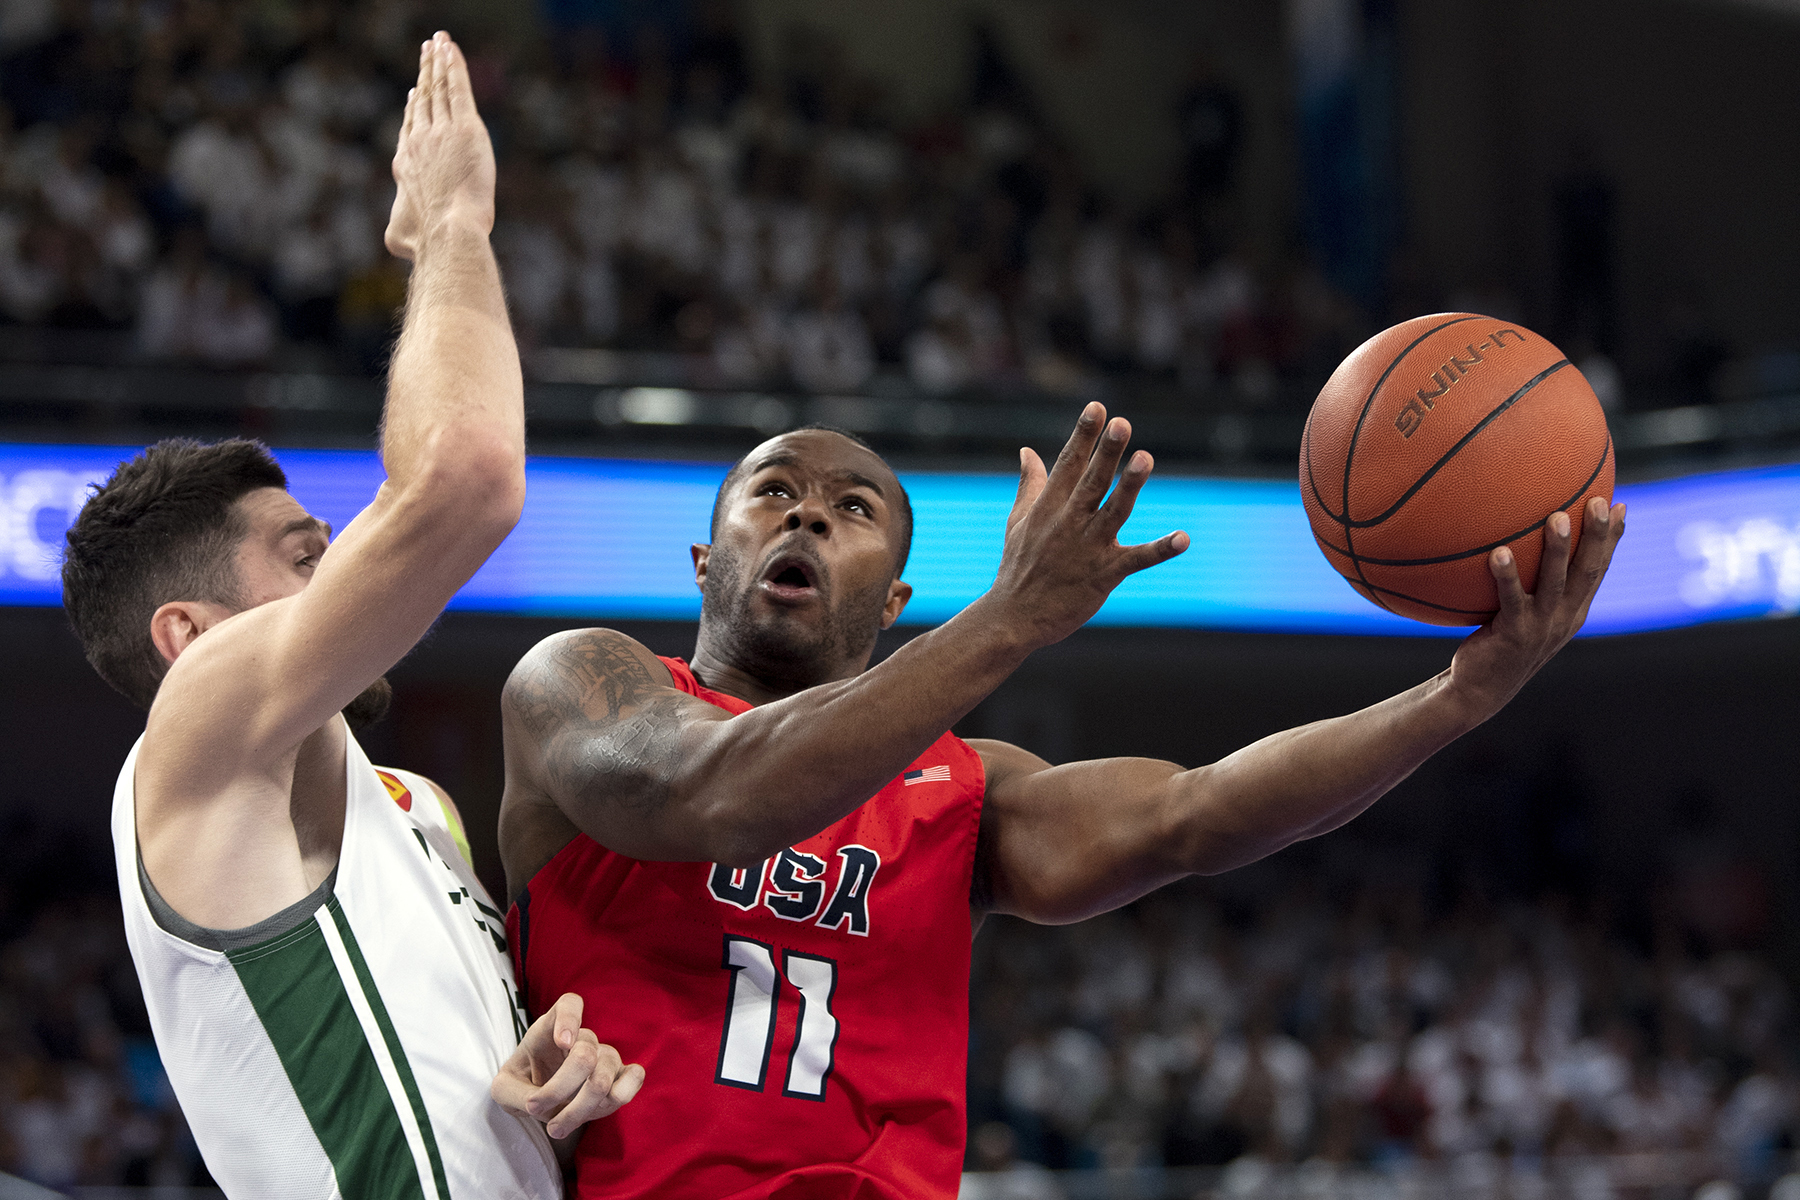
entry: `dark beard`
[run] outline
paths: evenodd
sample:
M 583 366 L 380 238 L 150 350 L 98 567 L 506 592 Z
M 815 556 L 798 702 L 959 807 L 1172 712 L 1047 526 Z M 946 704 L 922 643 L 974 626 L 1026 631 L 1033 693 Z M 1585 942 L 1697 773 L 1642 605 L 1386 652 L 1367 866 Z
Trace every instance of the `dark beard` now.
M 385 677 L 379 678 L 357 695 L 342 711 L 348 725 L 353 732 L 360 732 L 380 722 L 388 713 L 393 697 L 391 685 Z
M 777 618 L 754 619 L 749 595 L 756 582 L 740 558 L 725 547 L 714 546 L 708 561 L 707 584 L 702 594 L 702 636 L 714 654 L 742 669 L 769 688 L 790 693 L 825 682 L 845 659 L 859 652 L 864 659 L 872 651 L 888 591 L 886 582 L 863 593 L 832 597 L 824 622 L 813 631 Z

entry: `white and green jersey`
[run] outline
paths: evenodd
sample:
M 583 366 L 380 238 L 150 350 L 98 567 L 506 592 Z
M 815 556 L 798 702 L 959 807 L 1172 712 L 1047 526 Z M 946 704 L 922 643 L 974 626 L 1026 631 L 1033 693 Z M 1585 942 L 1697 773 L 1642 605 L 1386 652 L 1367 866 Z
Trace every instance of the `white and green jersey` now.
M 505 1113 L 489 1096 L 490 1081 L 525 1030 L 507 947 L 503 919 L 457 849 L 457 834 L 430 786 L 416 775 L 374 768 L 353 738 L 347 738 L 348 792 L 342 848 L 337 869 L 314 894 L 253 927 L 227 931 L 203 929 L 176 915 L 150 884 L 136 849 L 133 779 L 141 740 L 124 763 L 115 792 L 112 824 L 126 930 L 162 1061 L 210 1171 L 229 1197 L 261 1200 L 539 1200 L 561 1196 L 560 1172 L 540 1124 Z

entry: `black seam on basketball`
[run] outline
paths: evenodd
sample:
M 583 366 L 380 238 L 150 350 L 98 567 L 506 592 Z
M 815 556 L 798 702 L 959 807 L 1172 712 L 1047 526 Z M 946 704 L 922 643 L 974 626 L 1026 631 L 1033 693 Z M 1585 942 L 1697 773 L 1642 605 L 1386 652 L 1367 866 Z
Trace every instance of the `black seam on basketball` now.
M 1369 583 L 1362 569 L 1361 558 L 1355 553 L 1348 515 L 1350 506 L 1348 494 L 1355 451 L 1363 425 L 1377 395 L 1387 379 L 1409 353 L 1426 339 L 1442 329 L 1458 323 L 1482 318 L 1472 314 L 1454 318 L 1422 333 L 1395 357 L 1377 379 L 1359 413 L 1346 454 L 1342 500 L 1343 515 L 1337 519 L 1343 527 L 1350 558 L 1359 578 L 1371 589 L 1376 603 L 1391 612 L 1395 611 L 1379 597 L 1380 589 Z M 1321 500 L 1321 506 L 1330 515 L 1329 507 Z
M 1498 610 L 1468 610 L 1447 606 L 1424 600 L 1393 589 L 1383 588 L 1376 585 L 1364 583 L 1370 590 L 1443 612 L 1461 615 L 1479 616 L 1485 618 L 1490 616 Z M 1391 613 L 1395 610 L 1383 604 Z M 1352 582 L 1348 576 L 1344 576 L 1347 582 Z
M 1315 502 L 1330 516 L 1330 511 L 1318 489 L 1313 473 L 1310 455 L 1310 430 L 1311 412 L 1303 427 L 1302 461 L 1307 470 L 1307 483 L 1311 487 Z M 1388 611 L 1393 611 L 1378 595 L 1374 594 L 1376 590 L 1363 576 L 1354 550 L 1340 550 L 1332 545 L 1332 549 L 1350 559 L 1363 583 L 1371 589 L 1370 600 Z M 1318 535 L 1315 530 L 1315 538 L 1323 547 L 1331 544 Z M 1344 531 L 1347 545 L 1351 540 L 1350 530 L 1346 527 Z
M 1486 427 L 1549 377 L 1572 363 L 1565 358 L 1547 367 L 1529 380 L 1467 432 L 1408 488 L 1389 509 L 1375 517 L 1358 521 L 1349 520 L 1347 516 L 1338 522 L 1346 528 L 1369 528 L 1379 525 L 1391 517 L 1441 469 Z
M 1379 594 L 1379 590 L 1369 583 L 1361 570 L 1360 561 L 1353 548 L 1341 550 L 1332 545 L 1333 550 L 1350 559 L 1365 587 L 1370 589 L 1368 598 L 1382 608 L 1398 616 Z M 1309 484 L 1312 488 L 1315 500 L 1329 516 L 1329 509 L 1319 492 L 1313 476 L 1310 455 L 1310 425 L 1311 413 L 1303 428 L 1303 441 L 1302 458 L 1307 468 Z M 1315 538 L 1323 547 L 1331 544 L 1318 535 L 1315 530 Z M 1346 546 L 1351 542 L 1350 529 L 1344 526 Z
M 1366 558 L 1359 560 L 1374 565 L 1401 567 L 1438 564 L 1466 559 L 1485 553 L 1516 540 L 1543 527 L 1550 513 L 1544 518 L 1516 532 L 1491 543 L 1465 551 L 1431 558 L 1397 559 Z M 1585 493 L 1597 478 L 1609 458 L 1612 444 L 1609 436 L 1598 463 L 1586 481 L 1576 490 L 1574 494 L 1554 511 L 1564 511 Z
M 1425 331 L 1401 351 L 1378 378 L 1366 399 L 1353 430 L 1350 445 L 1346 454 L 1345 477 L 1342 501 L 1342 514 L 1333 513 L 1314 484 L 1314 493 L 1326 515 L 1343 524 L 1349 515 L 1348 491 L 1354 454 L 1362 427 L 1377 395 L 1387 379 L 1405 357 L 1423 341 L 1442 329 L 1465 321 L 1483 319 L 1480 315 L 1471 314 L 1452 319 Z M 1311 477 L 1311 465 L 1309 457 L 1308 462 L 1309 480 Z
M 1362 560 L 1354 550 L 1350 527 L 1345 524 L 1344 529 L 1347 554 L 1356 570 L 1358 578 L 1371 590 L 1371 597 L 1376 604 L 1390 612 L 1395 612 L 1379 595 L 1381 590 L 1369 582 L 1362 568 Z

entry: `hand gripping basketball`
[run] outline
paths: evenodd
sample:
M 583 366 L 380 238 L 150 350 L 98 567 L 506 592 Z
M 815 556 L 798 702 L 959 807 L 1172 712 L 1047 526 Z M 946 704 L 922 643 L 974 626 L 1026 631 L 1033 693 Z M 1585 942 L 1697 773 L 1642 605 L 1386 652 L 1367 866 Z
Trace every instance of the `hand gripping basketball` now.
M 491 1097 L 507 1111 L 542 1122 L 551 1138 L 566 1138 L 590 1121 L 610 1115 L 634 1097 L 646 1079 L 644 1069 L 636 1064 L 624 1065 L 616 1049 L 599 1042 L 594 1032 L 581 1026 L 583 1001 L 577 993 L 566 993 L 534 1022 L 491 1084 Z
M 462 222 L 486 236 L 494 224 L 495 162 L 489 134 L 477 111 L 464 57 L 457 44 L 441 31 L 422 44 L 417 85 L 409 92 L 392 168 L 397 190 L 385 237 L 386 248 L 397 257 L 414 261 L 422 245 L 447 224 Z
M 1495 617 L 1464 641 L 1455 654 L 1450 670 L 1450 684 L 1473 705 L 1478 720 L 1498 711 L 1580 629 L 1625 529 L 1625 504 L 1608 505 L 1597 496 L 1583 508 L 1584 527 L 1571 556 L 1571 524 L 1568 514 L 1558 511 L 1545 521 L 1543 553 L 1535 592 L 1525 592 L 1514 556 L 1508 547 L 1496 548 L 1488 558 L 1499 596 L 1501 606 Z
M 1003 555 L 992 594 L 1008 605 L 1009 617 L 1040 646 L 1061 640 L 1091 618 L 1122 579 L 1183 553 L 1190 542 L 1180 530 L 1148 543 L 1123 547 L 1116 539 L 1153 467 L 1153 457 L 1141 450 L 1133 454 L 1115 488 L 1113 480 L 1130 439 L 1130 423 L 1119 417 L 1108 422 L 1104 406 L 1093 402 L 1084 409 L 1068 442 L 1048 473 L 1034 450 L 1022 449 L 1020 487 L 1009 518 Z

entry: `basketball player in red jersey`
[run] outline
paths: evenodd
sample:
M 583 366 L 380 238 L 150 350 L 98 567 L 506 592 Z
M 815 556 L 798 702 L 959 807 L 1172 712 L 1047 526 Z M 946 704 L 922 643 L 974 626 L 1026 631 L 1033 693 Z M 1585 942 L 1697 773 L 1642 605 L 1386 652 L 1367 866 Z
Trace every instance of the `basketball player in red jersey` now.
M 1032 652 L 1077 630 L 1125 577 L 1183 551 L 1184 533 L 1124 547 L 1116 539 L 1153 464 L 1140 450 L 1112 488 L 1130 427 L 1091 404 L 1050 472 L 1027 450 L 995 585 L 956 617 L 867 669 L 877 632 L 901 615 L 911 512 L 896 477 L 873 451 L 839 432 L 805 429 L 766 442 L 735 466 L 720 489 L 710 545 L 692 548 L 704 604 L 693 665 L 662 659 L 620 633 L 591 629 L 558 634 L 533 649 L 510 678 L 503 701 L 508 776 L 499 837 L 513 895 L 512 944 L 532 1007 L 567 990 L 582 994 L 624 1056 L 645 1064 L 649 1083 L 628 1108 L 586 1132 L 576 1154 L 579 1196 L 721 1199 L 954 1197 L 962 1161 L 970 936 L 986 911 L 1063 924 L 1112 909 L 1186 874 L 1221 872 L 1346 823 L 1443 746 L 1492 715 L 1580 628 L 1622 530 L 1624 511 L 1595 501 L 1574 555 L 1566 515 L 1550 518 L 1537 592 L 1526 594 L 1507 550 L 1491 557 L 1502 608 L 1435 679 L 1360 712 L 1276 734 L 1196 771 L 1142 758 L 1052 764 L 1003 742 L 959 740 L 947 731 Z

